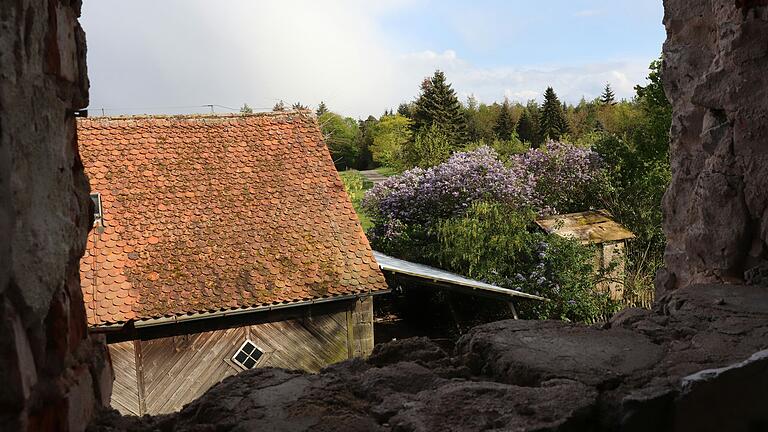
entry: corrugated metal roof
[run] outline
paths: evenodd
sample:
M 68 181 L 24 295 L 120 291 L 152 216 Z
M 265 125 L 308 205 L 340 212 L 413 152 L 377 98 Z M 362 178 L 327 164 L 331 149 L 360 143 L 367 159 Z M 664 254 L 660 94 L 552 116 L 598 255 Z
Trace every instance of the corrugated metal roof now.
M 535 223 L 548 233 L 578 240 L 584 244 L 626 240 L 636 238 L 633 233 L 612 219 L 612 215 L 607 210 L 598 210 L 567 214 L 550 216 L 538 219 Z
M 511 289 L 505 288 L 460 276 L 456 274 L 429 266 L 398 259 L 373 250 L 373 255 L 378 263 L 381 270 L 423 279 L 430 281 L 437 282 L 479 290 L 501 295 L 547 301 L 546 298 Z

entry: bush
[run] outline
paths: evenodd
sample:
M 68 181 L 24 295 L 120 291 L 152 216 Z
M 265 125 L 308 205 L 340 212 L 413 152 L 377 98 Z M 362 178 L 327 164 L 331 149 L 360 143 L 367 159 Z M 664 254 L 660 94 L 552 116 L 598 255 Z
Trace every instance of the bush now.
M 529 173 L 535 180 L 534 192 L 543 205 L 542 211 L 548 213 L 567 213 L 587 210 L 601 203 L 601 197 L 607 189 L 605 174 L 600 156 L 592 150 L 558 142 L 550 141 L 541 148 L 530 150 L 523 154 L 512 157 L 511 163 L 518 166 L 521 171 Z
M 504 202 L 515 206 L 536 207 L 538 203 L 534 196 L 533 186 L 535 182 L 528 174 L 505 166 L 494 151 L 486 146 L 473 151 L 454 154 L 447 162 L 428 169 L 414 168 L 398 176 L 393 176 L 378 184 L 367 193 L 363 201 L 363 206 L 376 223 L 376 229 L 370 234 L 373 239 L 383 236 L 391 238 L 399 233 L 406 226 L 431 226 L 439 220 L 462 213 L 476 201 L 485 200 Z
M 436 230 L 439 245 L 434 254 L 434 262 L 441 267 L 482 281 L 548 298 L 549 302 L 526 301 L 518 302 L 517 308 L 521 317 L 531 319 L 559 319 L 572 321 L 593 322 L 616 310 L 616 305 L 606 293 L 597 292 L 594 288 L 603 276 L 593 269 L 594 250 L 575 241 L 545 234 L 534 226 L 535 213 L 531 209 L 519 210 L 497 203 L 480 202 L 473 205 L 465 215 L 440 222 Z
M 453 143 L 450 137 L 435 124 L 417 133 L 414 140 L 408 142 L 403 145 L 403 159 L 406 167 L 410 168 L 417 167 L 428 168 L 443 163 L 450 157 Z

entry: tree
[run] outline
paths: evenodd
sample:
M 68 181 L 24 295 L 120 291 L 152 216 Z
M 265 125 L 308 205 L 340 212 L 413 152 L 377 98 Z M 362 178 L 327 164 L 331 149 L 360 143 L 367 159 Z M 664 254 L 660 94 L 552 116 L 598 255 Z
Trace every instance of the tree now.
M 540 135 L 543 139 L 559 140 L 562 135 L 568 132 L 568 125 L 560 102 L 552 87 L 548 87 L 544 94 L 544 103 L 542 106 L 541 111 L 539 131 Z
M 413 129 L 416 134 L 435 125 L 447 138 L 452 148 L 457 148 L 467 142 L 467 130 L 466 119 L 463 112 L 462 106 L 450 84 L 446 80 L 445 74 L 438 69 L 432 77 L 424 80 L 421 86 L 421 93 L 413 105 L 412 113 Z
M 604 90 L 600 98 L 600 100 L 601 104 L 606 105 L 614 105 L 615 103 L 615 95 L 611 88 L 610 83 L 606 83 L 605 89 Z
M 527 108 L 522 113 L 521 117 L 517 124 L 516 129 L 518 138 L 523 142 L 534 143 L 536 135 L 535 126 Z
M 510 139 L 515 130 L 515 125 L 510 106 L 509 101 L 505 98 L 498 115 L 494 129 L 494 133 L 499 140 L 505 141 Z
M 402 103 L 398 106 L 397 113 L 397 114 L 408 118 L 411 118 L 412 114 L 412 108 L 411 104 L 406 103 Z
M 438 126 L 434 124 L 427 129 L 423 129 L 411 140 L 407 141 L 403 147 L 403 161 L 406 168 L 412 168 L 416 167 L 427 168 L 435 166 L 444 162 L 451 156 L 452 144 L 449 135 Z
M 241 108 L 240 108 L 239 112 L 243 114 L 249 114 L 253 113 L 253 109 L 246 103 L 245 102 Z
M 273 111 L 278 112 L 286 111 L 286 107 L 284 101 L 282 100 L 278 101 L 273 107 Z
M 369 115 L 367 119 L 358 121 L 358 134 L 356 140 L 356 146 L 359 150 L 359 152 L 356 164 L 356 168 L 361 170 L 374 168 L 374 162 L 371 147 L 373 146 L 374 130 L 379 121 L 373 116 Z
M 328 110 L 326 104 L 325 105 L 324 101 L 321 101 L 317 108 L 316 112 L 316 116 L 319 117 L 328 112 Z
M 306 106 L 300 103 L 301 102 L 297 102 L 292 105 L 292 109 L 295 110 L 306 110 L 310 109 Z
M 359 149 L 357 146 L 358 124 L 354 119 L 347 117 L 346 118 L 331 112 L 327 112 L 318 118 L 318 119 L 324 139 L 333 159 L 334 163 L 338 169 L 345 169 L 354 166 L 357 160 Z
M 373 161 L 381 165 L 397 169 L 403 168 L 403 158 L 402 154 L 403 148 L 408 142 L 412 140 L 411 121 L 406 117 L 398 114 L 394 115 L 383 116 L 372 128 L 372 142 L 370 146 Z

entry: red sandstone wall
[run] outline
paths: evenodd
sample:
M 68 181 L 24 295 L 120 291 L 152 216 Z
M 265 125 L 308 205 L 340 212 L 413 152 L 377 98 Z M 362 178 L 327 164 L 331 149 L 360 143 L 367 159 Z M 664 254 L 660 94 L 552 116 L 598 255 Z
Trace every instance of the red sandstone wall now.
M 660 273 L 656 286 L 662 292 L 696 283 L 719 282 L 743 282 L 746 273 L 765 273 L 768 235 L 768 105 L 768 10 L 765 0 L 665 0 L 665 24 L 668 37 L 663 49 L 665 64 L 663 76 L 668 97 L 673 102 L 674 114 L 671 135 L 671 159 L 673 178 L 663 203 L 668 244 L 665 259 L 668 271 Z
M 90 224 L 88 186 L 78 154 L 73 111 L 87 105 L 88 83 L 85 65 L 85 38 L 77 20 L 80 10 L 80 0 L 3 0 L 0 4 L 0 170 L 0 348 L 0 431 L 83 430 L 96 409 L 108 402 L 111 389 L 111 370 L 103 341 L 88 337 L 77 266 Z

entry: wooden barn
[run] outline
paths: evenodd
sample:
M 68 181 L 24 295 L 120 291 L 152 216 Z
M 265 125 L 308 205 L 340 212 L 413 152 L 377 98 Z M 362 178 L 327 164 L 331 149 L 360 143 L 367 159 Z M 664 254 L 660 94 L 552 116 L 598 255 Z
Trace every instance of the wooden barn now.
M 334 362 L 369 354 L 373 346 L 372 295 L 388 292 L 386 284 L 328 152 L 314 116 L 303 111 L 249 115 L 97 118 L 78 120 L 78 138 L 82 160 L 91 183 L 95 222 L 81 264 L 82 287 L 91 331 L 106 333 L 115 374 L 112 405 L 122 413 L 137 415 L 174 412 L 226 377 L 251 368 L 269 366 L 315 371 Z

